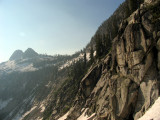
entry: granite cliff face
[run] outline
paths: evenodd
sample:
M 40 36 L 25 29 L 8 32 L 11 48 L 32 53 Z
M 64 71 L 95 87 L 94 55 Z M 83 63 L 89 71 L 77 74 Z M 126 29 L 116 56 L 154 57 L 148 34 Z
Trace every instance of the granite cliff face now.
M 70 110 L 68 115 L 67 120 L 74 120 L 78 118 L 84 111 L 88 116 L 93 115 L 89 120 L 95 119 L 98 120 L 136 120 L 142 116 L 155 101 L 159 97 L 160 83 L 159 85 L 160 77 L 159 73 L 160 67 L 160 7 L 159 9 L 160 3 L 159 1 L 147 1 L 128 18 L 122 22 L 120 26 L 118 31 L 118 35 L 114 39 L 112 45 L 112 49 L 104 58 L 99 60 L 94 64 L 92 66 L 86 75 L 81 81 L 79 91 L 76 98 L 73 106 Z

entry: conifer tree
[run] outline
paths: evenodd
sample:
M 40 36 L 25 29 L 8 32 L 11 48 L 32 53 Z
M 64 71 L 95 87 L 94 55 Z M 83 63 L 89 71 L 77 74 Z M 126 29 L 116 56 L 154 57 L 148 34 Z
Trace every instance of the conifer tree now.
M 93 53 L 94 55 L 93 46 L 91 46 L 90 53 L 90 61 L 92 64 L 94 60 L 94 56 Z
M 140 4 L 144 2 L 144 0 L 128 0 L 129 7 L 131 12 L 130 14 L 134 12 L 140 5 Z
M 98 59 L 101 55 L 102 57 L 102 51 L 103 53 L 102 46 L 103 48 L 102 44 L 102 40 L 99 34 L 97 35 L 96 36 L 96 56 Z
M 87 61 L 86 56 L 86 52 L 84 52 L 84 69 L 86 66 Z

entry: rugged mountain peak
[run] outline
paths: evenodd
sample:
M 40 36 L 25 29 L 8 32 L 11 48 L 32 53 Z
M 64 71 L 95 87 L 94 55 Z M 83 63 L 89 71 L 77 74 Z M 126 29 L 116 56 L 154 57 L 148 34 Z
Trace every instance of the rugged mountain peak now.
M 33 50 L 32 48 L 28 48 L 24 53 L 24 58 L 32 58 L 38 56 L 38 53 Z
M 9 60 L 15 60 L 23 58 L 23 51 L 21 50 L 16 50 L 11 56 Z
M 38 56 L 38 53 L 33 50 L 32 48 L 28 48 L 24 53 L 22 50 L 16 50 L 11 56 L 9 60 L 17 60 L 25 58 L 32 58 Z

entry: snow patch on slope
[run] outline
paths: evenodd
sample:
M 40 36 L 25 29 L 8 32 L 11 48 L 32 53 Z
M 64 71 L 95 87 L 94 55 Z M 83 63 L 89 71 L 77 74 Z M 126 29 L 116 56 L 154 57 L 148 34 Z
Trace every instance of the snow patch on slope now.
M 71 60 L 69 60 L 61 66 L 60 65 L 59 70 L 61 70 L 65 68 L 70 66 L 71 65 L 75 62 L 76 62 L 81 59 L 83 58 L 83 54 L 80 54 L 78 57 L 74 58 Z
M 38 117 L 38 118 L 35 119 L 37 120 L 43 120 L 43 116 L 42 118 Z
M 90 59 L 90 53 L 86 53 L 86 58 L 88 62 Z M 96 51 L 94 51 L 93 56 L 96 56 Z
M 139 119 L 137 120 L 160 120 L 160 97 L 159 97 L 148 111 Z
M 78 117 L 77 120 L 88 120 L 92 118 L 94 120 L 93 117 L 94 119 L 95 114 L 94 112 L 91 116 L 88 116 L 86 113 L 88 109 L 87 107 L 86 109 L 84 108 L 80 111 L 83 111 L 81 115 L 81 116 Z M 67 113 L 57 120 L 65 120 L 69 114 L 70 112 L 69 110 Z
M 78 57 L 74 58 L 71 60 L 69 60 L 61 66 L 60 65 L 59 70 L 61 70 L 65 68 L 70 66 L 71 65 L 75 62 L 79 61 L 79 60 L 84 58 L 84 53 L 81 53 Z M 90 53 L 86 53 L 86 58 L 88 62 L 90 59 Z M 94 57 L 96 54 L 96 52 L 94 52 Z
M 20 69 L 18 69 L 22 72 L 32 71 L 36 71 L 37 69 L 33 67 L 33 64 L 28 64 L 30 65 L 25 66 Z
M 15 61 L 14 60 L 12 61 L 9 60 L 9 61 L 1 65 L 0 68 L 4 70 L 13 69 L 15 68 Z
M 21 120 L 22 120 L 30 113 L 36 108 L 37 108 L 37 106 L 33 106 L 30 110 L 25 113 L 20 119 Z
M 89 117 L 86 113 L 88 109 L 89 108 L 85 109 L 82 109 L 82 111 L 84 111 L 81 115 L 77 120 L 88 120 L 95 116 L 95 113 L 94 113 L 90 116 Z
M 58 119 L 59 120 L 65 120 L 69 114 L 69 110 L 65 115 Z
M 16 63 L 13 59 L 12 61 L 10 60 L 2 64 L 0 64 L 0 71 L 4 71 L 9 73 L 14 71 L 25 72 L 31 71 L 35 71 L 38 69 L 32 66 L 34 65 L 31 63 L 22 63 L 20 64 Z
M 45 107 L 43 103 L 42 103 L 40 107 L 41 111 L 39 112 L 43 113 L 45 109 Z

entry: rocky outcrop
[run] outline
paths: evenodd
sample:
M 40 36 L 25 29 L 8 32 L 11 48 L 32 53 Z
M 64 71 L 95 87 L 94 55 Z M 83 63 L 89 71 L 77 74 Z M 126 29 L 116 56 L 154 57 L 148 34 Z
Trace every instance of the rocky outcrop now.
M 15 60 L 23 58 L 23 51 L 21 50 L 16 50 L 11 56 L 9 60 Z
M 11 56 L 9 60 L 18 60 L 26 58 L 34 58 L 38 56 L 39 54 L 32 49 L 33 48 L 29 48 L 24 52 L 21 50 L 16 50 Z
M 142 116 L 155 101 L 158 97 L 160 88 L 159 84 L 160 56 L 160 30 L 157 26 L 160 22 L 160 18 L 155 18 L 152 8 L 158 6 L 156 5 L 160 3 L 151 3 L 154 5 L 151 7 L 147 5 L 149 4 L 145 4 L 131 15 L 132 18 L 128 18 L 127 20 L 123 21 L 119 30 L 118 34 L 114 40 L 112 47 L 112 51 L 102 59 L 99 62 L 95 63 L 95 67 L 92 67 L 88 73 L 83 79 L 74 105 L 71 109 L 70 113 L 67 119 L 70 120 L 75 120 L 82 113 L 81 108 L 89 108 L 86 113 L 86 114 L 90 115 L 94 112 L 96 114 L 94 119 L 99 120 L 136 120 Z
M 37 54 L 32 48 L 28 48 L 24 53 L 23 57 L 26 58 L 32 58 L 38 56 L 38 52 Z

